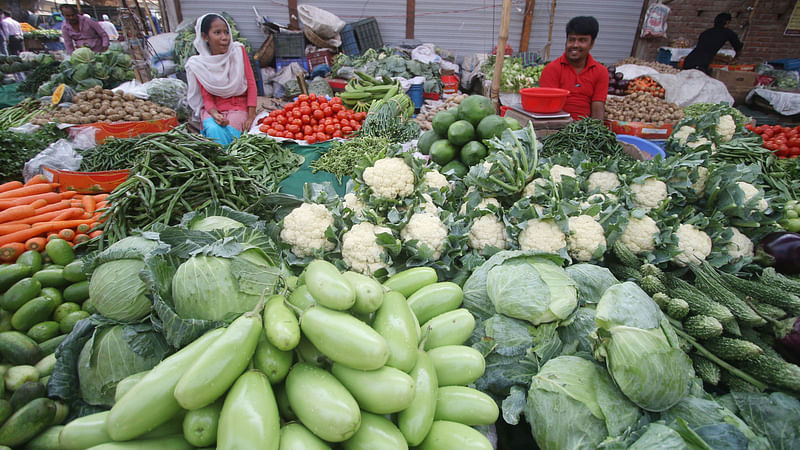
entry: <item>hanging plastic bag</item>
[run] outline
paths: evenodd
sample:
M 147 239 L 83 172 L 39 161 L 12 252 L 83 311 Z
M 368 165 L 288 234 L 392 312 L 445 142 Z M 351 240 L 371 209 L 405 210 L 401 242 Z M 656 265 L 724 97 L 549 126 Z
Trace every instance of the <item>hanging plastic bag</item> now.
M 337 16 L 323 9 L 309 5 L 303 4 L 298 7 L 298 13 L 300 21 L 311 29 L 316 35 L 325 40 L 333 38 L 343 29 L 346 23 Z
M 670 8 L 660 2 L 658 2 L 648 7 L 642 27 L 641 33 L 641 37 L 666 37 L 667 27 L 667 18 L 670 11 Z

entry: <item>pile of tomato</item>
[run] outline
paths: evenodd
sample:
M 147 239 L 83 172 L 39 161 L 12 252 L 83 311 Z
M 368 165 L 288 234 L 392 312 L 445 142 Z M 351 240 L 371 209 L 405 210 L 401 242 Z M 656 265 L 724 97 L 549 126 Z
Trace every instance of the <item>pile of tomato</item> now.
M 346 138 L 359 129 L 366 116 L 366 112 L 356 112 L 344 107 L 340 98 L 336 97 L 330 99 L 312 94 L 307 95 L 302 94 L 293 102 L 288 103 L 282 110 L 271 111 L 268 116 L 263 118 L 259 130 L 271 136 L 305 141 L 310 144 L 326 141 L 332 138 Z
M 773 151 L 779 158 L 795 158 L 800 156 L 800 125 L 793 128 L 776 125 L 772 126 L 768 125 L 762 125 L 755 127 L 749 124 L 745 127 L 750 130 L 761 136 L 764 142 L 763 147 Z

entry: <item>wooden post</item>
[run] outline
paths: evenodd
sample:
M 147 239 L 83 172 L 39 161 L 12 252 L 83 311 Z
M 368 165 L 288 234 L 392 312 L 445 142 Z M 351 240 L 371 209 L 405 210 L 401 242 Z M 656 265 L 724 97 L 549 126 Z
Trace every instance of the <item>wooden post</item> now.
M 526 52 L 528 49 L 531 28 L 531 24 L 534 16 L 535 0 L 526 0 L 526 5 L 524 15 L 523 25 L 522 32 L 519 49 L 520 52 Z
M 747 22 L 746 27 L 742 34 L 741 41 L 744 45 L 748 36 L 752 23 L 753 17 L 759 4 L 759 0 L 755 0 L 755 1 L 749 13 Z
M 636 33 L 634 37 L 634 43 L 632 47 L 630 56 L 636 56 L 640 45 L 641 39 L 641 32 L 643 25 L 646 12 L 649 6 L 649 0 L 645 0 L 643 3 L 637 28 Z
M 496 110 L 499 110 L 500 103 L 499 96 L 500 85 L 502 74 L 505 50 L 507 44 L 511 12 L 512 0 L 503 0 L 500 30 L 499 31 L 497 48 L 494 71 L 490 93 L 490 98 L 494 101 Z
M 295 30 L 299 30 L 300 28 L 298 20 L 297 0 L 288 0 L 289 18 L 289 28 Z
M 415 0 L 406 0 L 406 28 L 405 35 L 406 39 L 413 39 L 415 31 Z
M 552 34 L 553 30 L 554 20 L 556 5 L 556 0 L 552 0 L 551 7 L 549 23 L 548 38 L 545 50 L 545 60 L 550 60 L 550 53 L 552 41 Z
M 181 3 L 180 5 L 180 0 L 173 0 L 177 19 L 178 24 L 175 24 L 175 28 L 183 21 L 182 10 Z

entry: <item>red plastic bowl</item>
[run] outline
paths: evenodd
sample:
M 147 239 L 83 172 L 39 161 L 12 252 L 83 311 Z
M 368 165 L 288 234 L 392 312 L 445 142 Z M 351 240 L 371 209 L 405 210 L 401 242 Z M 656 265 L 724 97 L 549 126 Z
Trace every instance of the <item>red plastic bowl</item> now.
M 564 89 L 556 88 L 550 88 L 534 87 L 520 89 L 520 93 L 522 102 L 522 106 L 525 111 L 536 113 L 555 113 L 561 111 L 565 104 L 569 91 Z

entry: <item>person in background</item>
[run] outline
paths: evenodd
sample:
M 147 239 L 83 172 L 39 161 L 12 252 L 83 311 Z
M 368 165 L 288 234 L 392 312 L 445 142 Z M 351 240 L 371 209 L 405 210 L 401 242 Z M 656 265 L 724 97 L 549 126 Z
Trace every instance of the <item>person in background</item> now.
M 571 19 L 566 26 L 566 41 L 564 54 L 547 65 L 544 69 L 539 81 L 540 87 L 568 89 L 569 93 L 563 111 L 570 113 L 571 117 L 576 120 L 587 117 L 603 120 L 605 104 L 608 91 L 608 70 L 591 56 L 590 51 L 593 47 L 599 30 L 599 22 L 592 16 L 579 16 Z
M 245 48 L 240 42 L 232 41 L 229 23 L 218 14 L 207 14 L 198 19 L 195 27 L 196 35 L 194 45 L 199 54 L 189 58 L 185 66 L 187 78 L 187 94 L 188 102 L 197 117 L 202 120 L 202 133 L 226 146 L 243 132 L 249 129 L 254 119 L 257 102 L 257 91 L 255 79 Z
M 6 55 L 8 54 L 7 45 L 7 38 L 4 31 L 1 22 L 0 24 L 0 55 Z M 2 19 L 2 14 L 0 11 L 0 22 Z
M 2 14 L 2 26 L 6 41 L 7 49 L 7 54 L 12 55 L 19 55 L 19 53 L 23 51 L 23 33 L 19 22 L 13 19 L 9 11 L 3 9 Z
M 726 42 L 730 42 L 736 53 L 737 58 L 743 46 L 736 33 L 727 27 L 731 20 L 731 15 L 727 13 L 719 13 L 714 20 L 714 27 L 704 31 L 700 34 L 696 47 L 685 57 L 683 65 L 683 69 L 697 69 L 706 73 L 710 72 L 709 66 L 714 57 Z
M 102 16 L 102 21 L 98 22 L 99 24 L 107 34 L 110 41 L 117 41 L 119 37 L 119 34 L 114 24 L 110 20 L 108 15 L 104 14 Z
M 97 53 L 107 51 L 109 44 L 109 37 L 100 25 L 95 21 L 90 18 L 79 15 L 76 6 L 69 4 L 63 4 L 59 7 L 65 21 L 61 28 L 66 54 L 72 54 L 76 48 L 85 46 Z

